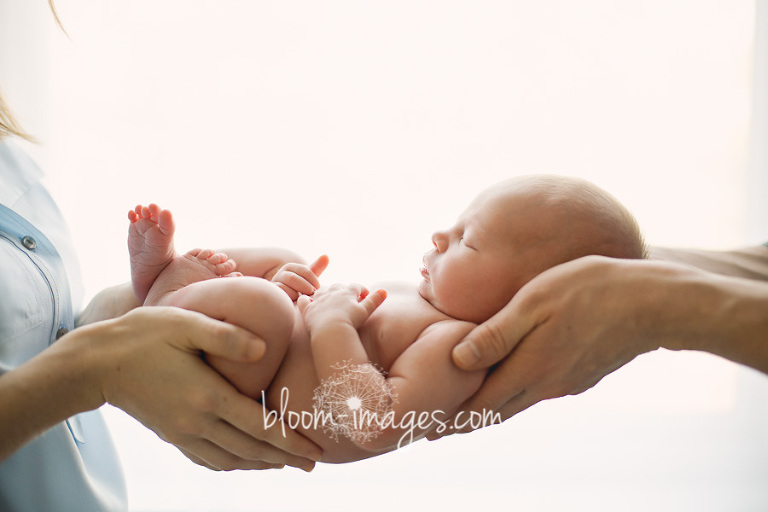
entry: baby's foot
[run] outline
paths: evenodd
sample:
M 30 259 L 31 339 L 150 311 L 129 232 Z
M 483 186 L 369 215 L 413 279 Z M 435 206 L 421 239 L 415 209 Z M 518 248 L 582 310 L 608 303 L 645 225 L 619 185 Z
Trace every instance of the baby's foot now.
M 128 245 L 130 257 L 132 282 L 134 291 L 137 297 L 143 302 L 156 279 L 160 274 L 176 256 L 173 244 L 173 236 L 175 227 L 170 210 L 164 210 L 155 204 L 151 204 L 147 207 L 138 204 L 135 209 L 128 212 L 128 217 L 131 222 L 129 226 Z
M 193 283 L 219 277 L 229 277 L 242 276 L 240 272 L 235 272 L 236 262 L 223 253 L 218 253 L 208 249 L 195 249 L 183 255 L 175 257 L 160 275 L 156 279 L 150 289 L 145 301 L 145 305 L 165 305 L 165 299 L 171 294 Z

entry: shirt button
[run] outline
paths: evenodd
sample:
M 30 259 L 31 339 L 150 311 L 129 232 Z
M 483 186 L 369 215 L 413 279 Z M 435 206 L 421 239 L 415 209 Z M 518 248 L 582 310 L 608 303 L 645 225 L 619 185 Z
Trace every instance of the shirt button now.
M 56 339 L 58 340 L 69 332 L 67 328 L 63 327 L 62 327 L 58 329 L 56 333 Z
M 36 247 L 36 242 L 34 238 L 30 236 L 24 236 L 22 239 L 22 243 L 25 248 L 31 251 L 35 249 Z

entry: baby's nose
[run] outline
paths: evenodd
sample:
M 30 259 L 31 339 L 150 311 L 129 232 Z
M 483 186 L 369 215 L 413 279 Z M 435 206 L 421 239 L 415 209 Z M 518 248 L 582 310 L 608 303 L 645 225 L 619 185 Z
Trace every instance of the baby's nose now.
M 446 248 L 447 242 L 447 236 L 444 232 L 438 231 L 432 234 L 432 242 L 438 252 L 444 252 Z

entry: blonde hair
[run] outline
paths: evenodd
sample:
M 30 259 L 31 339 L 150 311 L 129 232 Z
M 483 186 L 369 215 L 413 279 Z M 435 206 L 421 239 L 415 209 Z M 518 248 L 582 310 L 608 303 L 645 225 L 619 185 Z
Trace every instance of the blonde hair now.
M 10 136 L 16 136 L 27 140 L 31 142 L 35 142 L 34 137 L 24 131 L 17 120 L 14 116 L 0 91 L 0 140 Z M 53 0 L 47 0 L 55 21 L 58 27 L 66 34 L 56 11 Z
M 34 141 L 33 137 L 22 130 L 9 108 L 2 95 L 0 90 L 0 140 L 13 135 L 30 141 Z

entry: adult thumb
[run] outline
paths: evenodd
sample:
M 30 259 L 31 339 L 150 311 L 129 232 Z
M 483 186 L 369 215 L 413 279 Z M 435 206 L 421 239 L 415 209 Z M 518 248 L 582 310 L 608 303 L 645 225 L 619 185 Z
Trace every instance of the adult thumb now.
M 453 349 L 452 356 L 454 363 L 460 368 L 471 371 L 489 367 L 506 357 L 535 325 L 530 315 L 523 315 L 519 302 L 513 298 L 502 310 L 485 322 L 475 328 Z
M 200 313 L 190 311 L 178 310 L 188 314 L 184 322 L 189 348 L 202 351 L 207 354 L 219 356 L 232 361 L 241 362 L 251 362 L 260 360 L 266 352 L 266 345 L 263 339 L 245 329 L 226 322 L 210 318 Z

